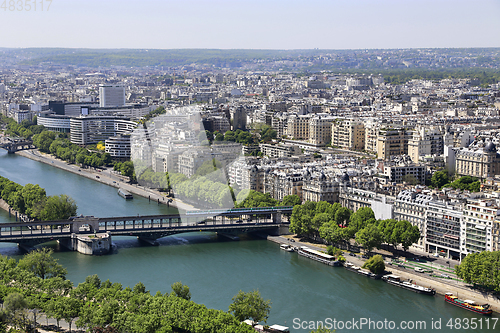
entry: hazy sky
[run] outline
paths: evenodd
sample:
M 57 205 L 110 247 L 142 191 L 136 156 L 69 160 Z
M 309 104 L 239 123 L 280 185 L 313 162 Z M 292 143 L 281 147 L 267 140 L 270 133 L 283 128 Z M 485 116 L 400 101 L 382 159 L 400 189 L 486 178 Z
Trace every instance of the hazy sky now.
M 40 11 L 40 0 L 37 0 L 37 11 L 19 7 L 20 2 L 34 3 L 32 0 L 16 1 L 16 9 L 0 8 L 0 47 L 63 47 L 86 48 L 154 48 L 159 49 L 182 48 L 309 49 L 313 48 L 330 49 L 446 47 L 500 47 L 500 0 L 371 0 L 126 0 L 53 0 L 47 12 L 48 1 L 44 0 L 44 11 Z

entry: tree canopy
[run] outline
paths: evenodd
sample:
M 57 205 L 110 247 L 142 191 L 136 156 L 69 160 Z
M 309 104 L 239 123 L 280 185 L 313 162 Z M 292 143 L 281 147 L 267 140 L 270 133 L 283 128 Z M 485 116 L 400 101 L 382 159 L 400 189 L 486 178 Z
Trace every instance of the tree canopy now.
M 478 253 L 472 253 L 466 256 L 459 265 L 455 267 L 455 271 L 458 277 L 462 278 L 467 283 L 481 286 L 500 293 L 500 251 L 485 251 Z
M 8 324 L 24 331 L 37 319 L 27 315 L 29 309 L 43 312 L 50 318 L 54 318 L 58 322 L 63 319 L 72 325 L 75 320 L 78 328 L 91 332 L 180 332 L 249 333 L 254 331 L 250 326 L 243 324 L 231 314 L 220 310 L 209 309 L 177 295 L 156 293 L 153 297 L 141 282 L 137 283 L 132 289 L 109 281 L 102 282 L 96 275 L 88 277 L 74 289 L 71 282 L 38 269 L 25 264 L 33 259 L 34 254 L 28 254 L 18 262 L 0 255 L 0 300 L 8 310 L 7 317 L 5 311 L 0 312 L 0 330 Z M 52 262 L 50 250 L 43 253 L 45 262 Z M 184 291 L 190 289 L 181 285 Z
M 431 185 L 437 188 L 441 188 L 442 187 L 449 182 L 449 178 L 448 173 L 446 170 L 440 170 L 442 171 L 438 171 L 434 172 L 431 178 Z
M 301 200 L 299 196 L 297 195 L 288 195 L 283 198 L 282 203 L 283 206 L 293 206 L 301 204 Z
M 68 271 L 61 265 L 57 261 L 52 255 L 54 250 L 47 248 L 40 248 L 42 249 L 37 249 L 25 255 L 19 262 L 18 266 L 22 269 L 32 272 L 37 276 L 43 279 L 54 277 L 60 277 L 64 278 Z
M 64 194 L 58 196 L 56 195 L 48 197 L 41 205 L 34 208 L 34 216 L 42 220 L 58 220 L 67 219 L 72 216 L 75 216 L 77 211 L 77 206 L 74 200 L 70 197 Z
M 468 190 L 472 192 L 479 192 L 481 183 L 479 179 L 475 177 L 467 176 L 463 176 L 452 182 L 447 185 L 445 185 L 455 189 Z
M 343 243 L 348 249 L 350 239 L 355 238 L 357 243 L 363 245 L 369 253 L 375 247 L 379 248 L 382 243 L 387 243 L 396 247 L 401 244 L 405 250 L 420 239 L 420 232 L 417 226 L 413 226 L 408 221 L 384 220 L 376 220 L 373 210 L 368 207 L 363 207 L 359 209 L 354 213 L 347 208 L 341 207 L 339 203 L 331 204 L 327 202 L 310 202 L 308 201 L 300 205 L 295 205 L 290 220 L 290 231 L 301 236 L 310 237 L 314 239 L 319 237 L 331 244 L 336 244 Z
M 261 296 L 259 291 L 255 290 L 251 292 L 244 292 L 240 290 L 237 295 L 232 298 L 233 302 L 229 307 L 229 312 L 233 313 L 236 318 L 240 321 L 243 321 L 247 319 L 251 319 L 255 322 L 266 321 L 269 315 L 271 307 L 271 303 L 270 300 L 264 300 Z
M 84 166 L 99 167 L 111 164 L 111 157 L 109 153 L 104 153 L 100 151 L 91 151 L 85 148 L 72 143 L 69 139 L 65 138 L 60 134 L 56 137 L 56 133 L 49 131 L 44 131 L 33 136 L 33 143 L 41 152 L 49 153 L 61 159 L 70 163 L 76 163 Z
M 186 300 L 190 300 L 191 298 L 191 293 L 188 286 L 186 285 L 184 285 L 180 282 L 175 282 L 175 283 L 171 285 L 173 295 L 182 298 Z
M 371 252 L 373 248 L 380 248 L 380 245 L 383 243 L 384 239 L 383 233 L 380 230 L 375 224 L 371 224 L 358 231 L 355 238 L 356 242 L 360 244 L 369 252 Z
M 380 255 L 374 255 L 374 256 L 367 260 L 362 267 L 363 268 L 369 269 L 372 273 L 376 274 L 380 274 L 384 272 L 385 268 L 385 264 L 382 256 Z
M 241 208 L 254 207 L 269 207 L 278 206 L 279 202 L 273 198 L 267 192 L 266 194 L 252 190 L 242 190 L 237 196 L 236 201 L 237 199 L 237 207 Z
M 18 211 L 22 214 L 26 214 L 32 218 L 42 220 L 54 220 L 67 219 L 68 217 L 76 215 L 77 207 L 75 201 L 66 195 L 47 197 L 45 190 L 38 185 L 26 184 L 24 187 L 3 177 L 0 177 L 0 197 L 8 203 L 13 209 Z

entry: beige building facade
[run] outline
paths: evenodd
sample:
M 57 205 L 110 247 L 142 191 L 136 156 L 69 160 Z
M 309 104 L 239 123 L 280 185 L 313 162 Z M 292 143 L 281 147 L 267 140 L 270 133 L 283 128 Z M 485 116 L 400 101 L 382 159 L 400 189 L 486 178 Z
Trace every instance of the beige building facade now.
M 332 123 L 332 135 L 331 142 L 332 146 L 336 146 L 341 148 L 357 150 L 361 150 L 365 148 L 365 132 L 364 123 L 351 120 L 340 120 Z

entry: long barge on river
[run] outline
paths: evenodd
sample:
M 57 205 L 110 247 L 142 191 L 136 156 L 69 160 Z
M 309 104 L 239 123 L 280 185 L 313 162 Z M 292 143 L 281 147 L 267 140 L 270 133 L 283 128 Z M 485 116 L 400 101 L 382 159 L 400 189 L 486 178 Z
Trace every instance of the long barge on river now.
M 400 277 L 398 276 L 389 274 L 382 277 L 382 280 L 390 284 L 409 290 L 418 293 L 428 295 L 434 295 L 436 294 L 436 290 L 432 288 L 429 288 L 418 285 L 408 281 L 402 281 Z
M 458 299 L 458 297 L 453 295 L 452 293 L 446 293 L 445 296 L 445 300 L 446 302 L 462 308 L 479 314 L 487 315 L 491 315 L 492 313 L 492 309 L 491 309 L 489 304 L 484 304 L 480 305 L 475 302 L 476 301 L 468 300 L 464 300 Z
M 335 261 L 335 257 L 309 248 L 304 246 L 301 246 L 298 250 L 298 254 L 306 257 L 320 262 L 331 266 L 342 266 L 341 262 L 336 260 Z

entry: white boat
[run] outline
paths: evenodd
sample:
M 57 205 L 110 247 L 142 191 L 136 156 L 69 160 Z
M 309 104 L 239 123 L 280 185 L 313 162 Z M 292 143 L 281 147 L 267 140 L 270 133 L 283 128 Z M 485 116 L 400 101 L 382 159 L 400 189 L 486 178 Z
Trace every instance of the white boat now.
M 292 246 L 288 244 L 281 244 L 280 247 L 280 249 L 288 252 L 293 252 L 294 250 Z
M 388 283 L 405 289 L 413 291 L 417 293 L 420 293 L 428 295 L 435 295 L 436 292 L 435 289 L 428 288 L 421 286 L 415 284 L 408 281 L 401 281 L 401 277 L 394 275 L 387 275 L 382 277 L 382 281 L 383 280 Z
M 370 271 L 354 265 L 355 264 L 349 263 L 345 263 L 344 268 L 348 270 L 356 273 L 373 279 L 377 279 L 378 277 L 377 275 L 370 272 Z
M 133 199 L 133 195 L 127 191 L 121 188 L 119 189 L 118 190 L 118 195 L 119 195 L 124 198 L 127 199 Z
M 307 247 L 303 246 L 298 249 L 298 254 L 306 257 L 323 263 L 332 266 L 341 266 L 342 264 L 338 261 L 335 260 L 335 257 L 309 248 Z

